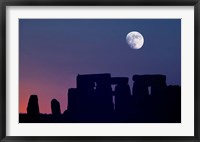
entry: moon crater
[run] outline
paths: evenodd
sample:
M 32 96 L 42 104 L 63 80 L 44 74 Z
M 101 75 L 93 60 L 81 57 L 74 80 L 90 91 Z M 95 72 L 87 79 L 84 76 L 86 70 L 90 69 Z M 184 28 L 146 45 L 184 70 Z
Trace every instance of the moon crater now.
M 139 49 L 143 46 L 144 42 L 144 38 L 141 33 L 140 33 L 136 31 L 131 31 L 133 32 L 129 32 L 126 37 L 126 40 L 127 44 L 131 47 L 129 48 L 135 49 Z

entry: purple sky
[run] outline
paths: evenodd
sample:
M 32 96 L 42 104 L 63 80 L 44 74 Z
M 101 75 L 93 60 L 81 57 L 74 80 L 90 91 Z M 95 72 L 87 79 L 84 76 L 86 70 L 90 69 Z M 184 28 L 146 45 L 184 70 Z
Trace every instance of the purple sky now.
M 39 99 L 40 113 L 51 113 L 51 108 L 50 103 L 53 98 L 57 99 L 60 103 L 62 113 L 67 107 L 67 94 L 68 88 L 76 87 L 76 77 L 78 74 L 109 73 L 114 77 L 120 76 L 129 77 L 129 82 L 131 89 L 133 83 L 131 77 L 135 74 L 163 74 L 167 76 L 167 85 L 181 85 L 181 20 L 179 19 L 126 19 L 112 19 L 108 20 L 104 19 L 19 19 L 19 36 L 20 40 L 19 49 L 19 64 L 20 78 L 19 95 L 20 101 L 19 112 L 26 112 L 28 100 L 31 94 L 37 94 Z M 145 37 L 144 46 L 138 50 L 131 49 L 126 42 L 126 34 L 132 31 L 138 31 Z

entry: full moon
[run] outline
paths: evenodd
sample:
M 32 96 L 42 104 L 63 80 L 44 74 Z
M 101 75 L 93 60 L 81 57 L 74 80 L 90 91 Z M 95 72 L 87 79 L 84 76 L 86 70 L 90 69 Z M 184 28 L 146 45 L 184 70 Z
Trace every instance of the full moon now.
M 126 37 L 126 41 L 129 46 L 133 49 L 139 49 L 143 46 L 144 42 L 144 38 L 141 33 L 140 33 L 136 31 L 131 31 L 133 32 L 129 32 Z

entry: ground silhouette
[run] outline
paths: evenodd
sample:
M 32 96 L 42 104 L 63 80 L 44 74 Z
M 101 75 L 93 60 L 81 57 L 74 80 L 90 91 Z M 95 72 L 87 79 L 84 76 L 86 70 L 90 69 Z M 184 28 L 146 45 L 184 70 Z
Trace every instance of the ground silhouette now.
M 70 88 L 68 91 L 68 108 L 61 115 L 60 107 L 60 103 L 56 99 L 52 99 L 51 104 L 52 114 L 41 114 L 39 111 L 38 99 L 37 95 L 31 95 L 28 103 L 27 110 L 27 114 L 19 114 L 19 122 L 22 123 L 181 123 L 181 87 L 177 85 L 173 86 L 172 85 L 166 86 L 166 76 L 157 74 L 151 75 L 133 75 L 132 79 L 133 81 L 133 85 L 132 92 L 128 82 L 130 78 L 124 77 L 111 77 L 111 74 L 107 73 L 102 74 L 92 74 L 78 75 L 76 79 L 76 83 L 77 88 Z

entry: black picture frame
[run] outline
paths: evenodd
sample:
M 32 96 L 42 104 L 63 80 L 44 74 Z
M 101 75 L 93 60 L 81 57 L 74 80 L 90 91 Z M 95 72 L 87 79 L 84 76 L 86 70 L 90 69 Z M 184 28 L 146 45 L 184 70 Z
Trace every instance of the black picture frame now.
M 105 142 L 112 141 L 132 141 L 137 142 L 148 141 L 155 142 L 153 141 L 176 142 L 196 142 L 200 141 L 200 132 L 199 134 L 200 125 L 199 121 L 200 117 L 200 107 L 199 86 L 198 86 L 200 78 L 199 73 L 199 65 L 200 55 L 199 57 L 200 52 L 199 47 L 200 49 L 200 27 L 199 29 L 200 21 L 200 4 L 199 0 L 105 0 L 107 1 L 101 0 L 0 0 L 0 43 L 0 103 L 0 141 L 4 142 L 35 141 L 39 142 L 54 141 L 58 142 L 65 141 L 101 141 Z M 62 5 L 73 6 L 129 6 L 133 5 L 136 6 L 194 6 L 195 23 L 194 27 L 195 35 L 195 55 L 194 53 L 195 61 L 195 83 L 195 95 L 194 105 L 195 111 L 195 135 L 193 136 L 132 136 L 124 137 L 126 136 L 121 137 L 111 136 L 78 136 L 77 137 L 71 136 L 54 137 L 39 136 L 35 137 L 31 136 L 26 137 L 20 136 L 21 137 L 11 136 L 6 136 L 6 7 L 9 6 L 64 6 Z

